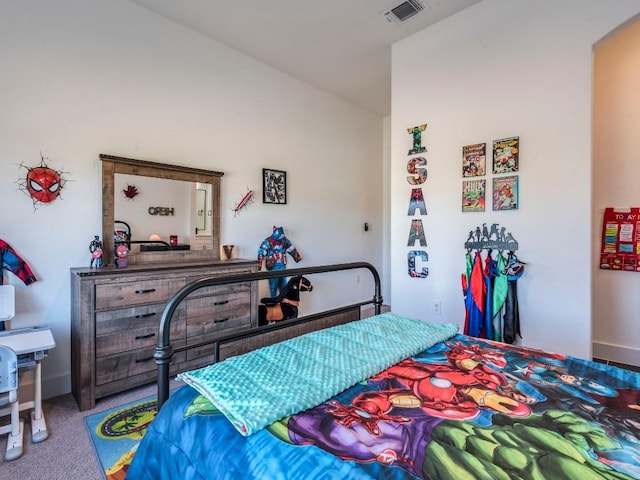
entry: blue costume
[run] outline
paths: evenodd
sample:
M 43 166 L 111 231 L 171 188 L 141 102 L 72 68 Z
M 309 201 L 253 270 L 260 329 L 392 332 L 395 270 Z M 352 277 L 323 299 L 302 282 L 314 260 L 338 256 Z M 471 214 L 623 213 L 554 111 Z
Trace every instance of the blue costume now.
M 292 256 L 295 262 L 300 262 L 302 258 L 295 248 L 284 234 L 284 227 L 274 227 L 272 235 L 263 240 L 258 250 L 258 260 L 261 264 L 264 258 L 267 271 L 276 270 L 282 270 L 286 269 L 286 253 Z M 270 293 L 272 297 L 276 297 L 286 284 L 288 280 L 284 277 L 269 279 Z

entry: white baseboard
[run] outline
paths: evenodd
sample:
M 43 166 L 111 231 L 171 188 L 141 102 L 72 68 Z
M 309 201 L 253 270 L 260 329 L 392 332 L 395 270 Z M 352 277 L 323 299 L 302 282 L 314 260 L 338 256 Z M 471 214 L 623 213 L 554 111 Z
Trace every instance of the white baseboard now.
M 42 398 L 46 399 L 69 393 L 71 390 L 70 380 L 68 375 L 62 375 L 52 378 L 42 379 Z M 25 402 L 33 399 L 33 393 L 34 371 L 32 370 L 20 371 L 19 384 L 19 391 L 20 401 Z
M 45 399 L 54 397 L 69 393 L 71 392 L 71 383 L 69 375 L 60 375 L 53 378 L 42 379 L 42 386 L 43 398 Z
M 629 365 L 640 366 L 640 349 L 632 348 L 618 345 L 596 342 L 592 342 L 593 352 L 593 357 L 596 358 Z

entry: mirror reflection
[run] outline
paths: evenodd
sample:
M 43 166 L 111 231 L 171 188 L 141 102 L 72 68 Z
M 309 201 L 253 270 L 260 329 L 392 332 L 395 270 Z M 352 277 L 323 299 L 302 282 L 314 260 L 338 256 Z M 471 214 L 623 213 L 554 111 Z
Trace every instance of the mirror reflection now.
M 195 247 L 195 235 L 206 236 L 206 214 L 212 211 L 210 196 L 207 203 L 207 189 L 200 184 L 192 182 L 146 177 L 124 174 L 116 174 L 114 180 L 114 214 L 116 222 L 125 222 L 129 228 L 129 236 L 131 240 L 160 240 L 171 245 L 172 249 L 189 250 Z M 159 244 L 132 244 L 130 248 L 131 252 L 166 250 L 166 245 Z M 124 230 L 123 225 L 116 223 L 114 230 Z M 135 196 L 126 192 L 136 192 Z M 212 235 L 209 228 L 208 235 Z
M 194 221 L 195 225 L 195 235 L 198 237 L 207 237 L 212 235 L 212 229 L 213 211 L 211 202 L 212 194 L 212 185 L 198 182 L 196 184 L 196 194 L 194 211 L 196 216 Z
M 102 167 L 103 237 L 105 265 L 112 264 L 116 243 L 124 241 L 130 247 L 129 263 L 147 263 L 219 260 L 220 184 L 223 173 L 210 170 L 160 163 L 101 154 Z
M 207 208 L 206 203 L 207 196 L 206 195 L 206 190 L 201 188 L 196 188 L 196 202 L 195 206 L 196 218 L 195 233 L 197 234 L 205 230 L 206 226 L 206 216 L 205 216 Z

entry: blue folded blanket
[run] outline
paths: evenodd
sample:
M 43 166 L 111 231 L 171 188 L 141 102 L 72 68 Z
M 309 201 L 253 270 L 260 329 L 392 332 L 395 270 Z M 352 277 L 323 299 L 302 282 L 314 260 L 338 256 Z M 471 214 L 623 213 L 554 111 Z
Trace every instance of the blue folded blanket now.
M 247 436 L 284 417 L 289 416 L 317 405 L 361 381 L 376 374 L 401 361 L 455 335 L 459 327 L 454 324 L 434 324 L 387 313 L 365 319 L 311 333 L 241 355 L 203 368 L 178 375 L 178 379 L 183 380 L 209 399 L 231 422 L 242 435 Z

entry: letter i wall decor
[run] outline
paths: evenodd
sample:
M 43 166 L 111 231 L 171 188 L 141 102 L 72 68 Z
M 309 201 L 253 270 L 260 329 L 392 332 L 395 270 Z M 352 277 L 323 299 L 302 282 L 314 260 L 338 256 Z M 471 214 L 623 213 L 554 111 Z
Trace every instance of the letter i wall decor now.
M 423 124 L 406 129 L 413 139 L 413 147 L 407 152 L 411 157 L 407 164 L 407 170 L 409 174 L 406 178 L 408 183 L 411 187 L 407 215 L 411 218 L 407 245 L 409 249 L 407 253 L 408 271 L 409 276 L 413 278 L 426 278 L 429 272 L 427 267 L 428 257 L 426 249 L 427 243 L 422 221 L 422 216 L 428 215 L 421 186 L 427 180 L 427 159 L 423 156 L 415 156 L 428 151 L 422 144 L 422 133 L 427 129 L 427 124 Z

